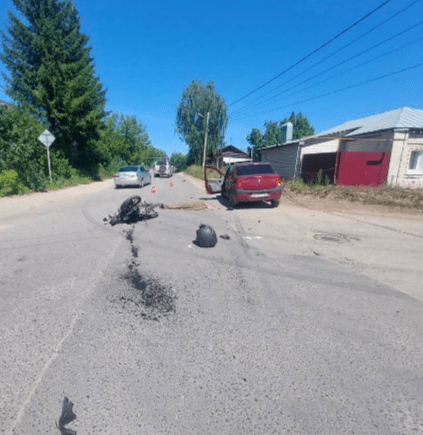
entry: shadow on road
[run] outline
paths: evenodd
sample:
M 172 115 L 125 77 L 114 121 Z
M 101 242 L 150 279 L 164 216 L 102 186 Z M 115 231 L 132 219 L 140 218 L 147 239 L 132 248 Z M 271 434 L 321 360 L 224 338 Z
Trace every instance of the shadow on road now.
M 217 196 L 203 197 L 198 199 L 205 201 L 217 200 L 221 205 L 225 207 L 229 210 L 238 209 L 268 209 L 273 208 L 270 202 L 261 201 L 249 202 L 244 202 L 239 204 L 235 207 L 231 206 L 228 199 L 225 198 L 221 195 L 215 195 Z

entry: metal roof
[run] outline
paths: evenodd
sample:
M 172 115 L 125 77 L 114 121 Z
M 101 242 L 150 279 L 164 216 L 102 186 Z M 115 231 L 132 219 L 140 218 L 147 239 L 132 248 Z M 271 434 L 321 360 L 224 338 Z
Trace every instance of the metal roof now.
M 317 136 L 324 136 L 338 133 L 347 132 L 344 137 L 352 136 L 383 130 L 398 128 L 423 128 L 423 110 L 409 108 L 408 106 L 394 110 L 385 112 L 367 117 L 349 121 L 324 131 L 320 132 Z

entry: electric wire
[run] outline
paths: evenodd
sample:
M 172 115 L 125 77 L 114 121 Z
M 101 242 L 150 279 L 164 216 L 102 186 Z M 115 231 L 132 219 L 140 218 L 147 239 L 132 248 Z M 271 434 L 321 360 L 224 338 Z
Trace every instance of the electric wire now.
M 259 102 L 253 106 L 248 108 L 245 108 L 242 112 L 238 112 L 237 116 L 241 116 L 255 109 L 262 108 L 274 103 L 276 101 L 270 101 L 276 99 L 280 96 L 291 90 L 320 76 L 364 54 L 369 52 L 394 39 L 406 33 L 423 24 L 423 19 L 421 21 L 394 35 L 380 42 L 369 48 L 368 48 L 341 62 L 324 70 L 317 74 L 289 88 L 270 97 L 263 101 Z M 377 60 L 375 58 L 370 61 Z M 262 104 L 267 102 L 267 104 Z M 393 50 L 393 52 L 397 50 Z M 312 85 L 314 86 L 318 84 Z
M 266 82 L 229 105 L 231 106 L 246 98 L 269 84 L 287 72 L 325 47 L 363 21 L 369 17 L 383 7 L 393 0 L 385 0 L 384 2 L 361 18 L 342 31 L 313 51 L 307 55 L 302 58 L 298 61 L 271 79 Z
M 242 119 L 251 118 L 252 116 L 256 116 L 279 110 L 295 105 L 300 104 L 321 98 L 354 88 L 386 78 L 392 76 L 415 69 L 419 67 L 423 66 L 423 62 L 422 62 L 406 68 L 396 71 L 371 79 L 361 82 L 342 88 L 322 94 L 299 101 L 266 111 L 262 112 L 252 115 L 247 115 L 237 119 L 239 120 Z
M 388 22 L 407 10 L 422 0 L 416 0 L 411 3 L 386 19 L 380 23 L 370 29 L 366 32 L 351 41 L 338 49 L 321 60 L 312 65 L 295 76 L 262 95 L 247 103 L 245 105 L 238 108 L 232 113 L 233 116 L 245 111 L 248 107 L 254 105 L 254 107 L 258 107 L 254 103 L 262 99 L 292 81 L 319 65 L 340 52 L 351 45 L 369 34 L 375 30 Z M 268 101 L 269 99 L 264 100 Z
M 391 55 L 396 52 L 401 50 L 406 47 L 423 40 L 423 36 L 419 38 L 414 40 L 408 43 L 401 46 L 394 50 L 391 50 L 380 55 L 365 62 L 348 69 L 340 72 L 325 79 L 306 87 L 285 96 L 285 98 L 288 98 L 306 90 L 310 89 L 316 86 L 326 82 L 339 76 L 350 72 L 356 69 L 380 59 L 381 58 L 386 56 Z M 243 119 L 244 115 L 239 115 L 231 118 L 231 120 Z M 264 105 L 260 107 L 265 107 Z M 250 116 L 255 116 L 254 114 Z

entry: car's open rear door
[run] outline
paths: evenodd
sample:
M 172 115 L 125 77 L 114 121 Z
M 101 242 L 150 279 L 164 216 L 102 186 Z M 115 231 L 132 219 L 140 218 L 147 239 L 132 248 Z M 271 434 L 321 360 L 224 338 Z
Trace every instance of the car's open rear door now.
M 222 191 L 222 187 L 224 178 L 224 174 L 218 169 L 212 166 L 207 166 L 207 164 L 204 168 L 204 174 L 205 186 L 207 194 L 214 194 L 219 193 Z M 216 171 L 220 174 L 220 178 L 207 178 L 207 169 Z

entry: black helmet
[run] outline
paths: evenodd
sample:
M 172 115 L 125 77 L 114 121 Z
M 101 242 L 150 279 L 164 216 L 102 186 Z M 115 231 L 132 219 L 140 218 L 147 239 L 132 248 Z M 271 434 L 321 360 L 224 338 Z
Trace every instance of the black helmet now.
M 196 241 L 199 246 L 204 247 L 214 247 L 217 242 L 217 237 L 215 232 L 211 227 L 207 225 L 201 224 L 199 228 L 196 232 Z

